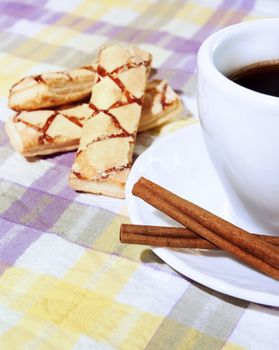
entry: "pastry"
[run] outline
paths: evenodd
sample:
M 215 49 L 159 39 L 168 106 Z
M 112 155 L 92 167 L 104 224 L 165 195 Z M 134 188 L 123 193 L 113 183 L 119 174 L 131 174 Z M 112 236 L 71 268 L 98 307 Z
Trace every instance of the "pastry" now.
M 81 132 L 81 128 L 86 119 L 91 116 L 94 112 L 89 106 L 89 104 L 79 102 L 69 107 L 63 107 L 44 110 L 18 112 L 15 116 L 7 121 L 6 127 L 11 143 L 17 151 L 27 157 L 43 154 L 48 154 L 70 150 L 74 150 L 78 148 Z M 138 130 L 138 132 L 146 131 L 157 127 L 181 114 L 183 110 L 179 97 L 164 80 L 152 80 L 147 83 Z M 44 137 L 44 142 L 38 141 L 43 139 L 44 124 L 53 113 L 57 114 L 54 122 L 46 135 L 51 132 L 51 138 Z M 69 121 L 74 121 L 75 125 L 69 124 L 65 119 L 60 117 L 64 114 Z M 63 132 L 66 133 L 67 127 L 72 131 L 67 133 L 67 142 L 63 136 Z
M 183 107 L 179 97 L 172 89 L 166 81 L 162 80 L 153 80 L 148 82 L 145 92 L 143 105 L 140 123 L 138 130 L 138 132 L 146 131 L 152 129 L 161 125 L 175 118 L 180 115 L 183 111 Z
M 77 149 L 84 120 L 92 115 L 92 110 L 88 104 L 79 104 L 73 106 L 69 106 L 61 108 L 40 110 L 36 111 L 24 111 L 18 112 L 11 118 L 7 121 L 5 127 L 11 143 L 16 151 L 27 157 L 38 155 L 49 154 Z
M 137 48 L 123 47 L 116 45 L 102 47 L 99 53 L 97 65 L 98 80 L 92 89 L 90 104 L 89 104 L 94 114 L 84 122 L 79 146 L 69 179 L 70 186 L 77 190 L 123 198 L 124 194 L 125 183 L 130 170 L 134 145 L 142 107 L 142 102 L 147 78 L 151 64 L 151 55 Z
M 89 104 L 79 102 L 70 106 L 43 110 L 18 112 L 15 116 L 7 121 L 6 127 L 11 143 L 18 152 L 27 157 L 43 154 L 50 154 L 70 150 L 74 150 L 78 148 L 81 132 L 81 128 L 86 119 L 91 116 L 94 112 L 89 106 Z M 157 127 L 181 114 L 183 109 L 179 98 L 167 83 L 161 80 L 153 80 L 148 82 L 145 92 L 138 132 L 146 131 L 153 128 Z M 43 136 L 44 126 L 49 117 L 56 113 L 55 121 L 45 134 L 52 137 Z M 75 124 L 69 124 L 66 119 L 61 117 L 64 115 L 70 121 Z M 64 138 L 67 131 L 67 140 Z
M 50 107 L 63 105 L 82 100 L 90 96 L 92 87 L 95 82 L 97 77 L 94 66 L 90 65 L 76 69 L 58 72 L 51 72 L 24 78 L 11 87 L 9 97 L 8 104 L 10 108 L 16 111 L 40 109 Z

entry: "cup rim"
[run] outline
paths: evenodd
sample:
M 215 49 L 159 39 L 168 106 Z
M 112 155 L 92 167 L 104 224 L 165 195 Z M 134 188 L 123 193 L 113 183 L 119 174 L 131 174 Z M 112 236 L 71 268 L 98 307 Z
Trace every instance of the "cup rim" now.
M 243 28 L 256 26 L 260 23 L 262 24 L 273 23 L 277 22 L 279 28 L 279 18 L 269 18 L 265 19 L 260 19 L 243 22 L 228 26 L 212 34 L 204 41 L 200 47 L 198 53 L 197 58 L 198 74 L 200 65 L 201 66 L 205 67 L 206 72 L 214 79 L 227 89 L 229 89 L 232 95 L 240 95 L 247 99 L 251 99 L 255 100 L 255 98 L 260 99 L 266 103 L 271 104 L 279 104 L 279 97 L 269 95 L 249 89 L 238 84 L 231 80 L 218 70 L 214 62 L 213 58 L 215 49 L 220 41 L 225 39 L 223 38 L 233 31 L 239 31 L 243 30 Z

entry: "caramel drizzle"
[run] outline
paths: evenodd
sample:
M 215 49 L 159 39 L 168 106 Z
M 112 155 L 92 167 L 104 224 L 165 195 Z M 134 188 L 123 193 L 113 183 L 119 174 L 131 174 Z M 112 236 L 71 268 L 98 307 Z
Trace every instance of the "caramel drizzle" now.
M 143 65 L 146 67 L 151 64 L 151 60 L 143 61 L 139 63 L 135 63 L 131 62 L 116 68 L 116 69 L 109 73 L 106 69 L 99 65 L 97 67 L 98 78 L 96 84 L 103 78 L 108 77 L 118 86 L 122 93 L 126 98 L 126 102 L 122 101 L 118 101 L 113 104 L 107 109 L 101 109 L 97 108 L 94 104 L 90 102 L 89 106 L 93 111 L 91 118 L 102 112 L 110 117 L 113 124 L 117 128 L 121 131 L 119 134 L 104 135 L 93 140 L 86 145 L 84 149 L 78 150 L 76 154 L 76 158 L 91 144 L 113 138 L 117 138 L 132 137 L 134 142 L 135 140 L 136 132 L 130 133 L 126 130 L 123 127 L 118 120 L 110 111 L 112 109 L 128 105 L 133 103 L 137 103 L 140 107 L 142 105 L 143 97 L 139 98 L 135 97 L 126 87 L 120 79 L 114 75 L 123 71 Z M 121 171 L 125 169 L 131 168 L 131 163 L 125 165 L 118 168 L 114 167 L 107 169 L 100 174 L 96 179 L 97 180 L 98 178 L 105 179 L 112 173 Z M 82 176 L 80 172 L 72 172 L 78 179 L 87 179 Z
M 99 175 L 98 177 L 102 179 L 106 179 L 107 178 L 113 173 L 118 173 L 126 169 L 130 169 L 131 167 L 131 163 L 129 163 L 120 167 L 114 167 L 107 169 L 100 174 Z
M 81 173 L 80 172 L 72 171 L 73 176 L 74 175 L 79 179 L 84 179 L 81 175 Z
M 82 151 L 87 148 L 91 145 L 97 142 L 106 141 L 104 140 L 115 138 L 122 138 L 129 137 L 133 138 L 133 142 L 131 139 L 130 143 L 134 143 L 134 141 L 136 133 L 127 134 L 127 132 L 125 131 L 123 132 L 119 132 L 121 133 L 115 134 L 105 135 L 98 137 L 87 144 L 84 149 L 82 150 L 77 151 L 76 155 L 76 159 L 82 152 Z
M 80 117 L 80 118 L 73 116 L 69 116 L 62 113 L 58 113 L 60 114 L 71 122 L 75 124 L 81 128 L 83 127 L 83 123 L 80 122 L 84 120 L 87 118 L 83 117 Z
M 114 126 L 122 131 L 122 133 L 114 135 L 109 135 L 112 137 L 135 137 L 135 133 L 130 133 L 122 127 L 118 120 L 113 114 L 109 112 L 109 110 L 120 107 L 125 106 L 129 104 L 136 103 L 141 106 L 142 104 L 143 97 L 139 98 L 135 97 L 126 87 L 120 79 L 113 75 L 122 71 L 141 66 L 142 65 L 147 66 L 151 63 L 150 59 L 149 61 L 143 61 L 139 63 L 128 63 L 121 66 L 117 68 L 110 73 L 109 73 L 102 67 L 98 64 L 97 71 L 99 77 L 98 81 L 100 81 L 100 77 L 104 78 L 109 77 L 120 89 L 122 93 L 126 98 L 127 102 L 121 101 L 117 101 L 113 104 L 107 109 L 100 109 L 96 107 L 93 103 L 90 103 L 89 106 L 93 111 L 92 117 L 96 116 L 97 114 L 102 112 L 110 117 Z M 104 137 L 106 138 L 102 137 L 98 138 L 89 143 L 86 147 L 93 142 L 97 142 L 105 139 L 110 138 L 109 136 Z M 81 153 L 77 152 L 77 156 Z
M 121 106 L 122 106 L 133 103 L 137 103 L 138 105 L 142 105 L 142 98 L 137 98 L 131 94 L 131 93 L 125 86 L 119 78 L 113 75 L 122 71 L 137 67 L 138 67 L 144 64 L 144 62 L 142 62 L 138 64 L 133 63 L 129 63 L 120 67 L 117 68 L 109 74 L 104 68 L 99 65 L 98 65 L 97 69 L 97 73 L 103 78 L 108 77 L 112 80 L 113 80 L 115 84 L 119 87 L 122 93 L 123 93 L 127 100 L 127 102 L 122 102 Z M 108 109 L 115 108 L 115 106 L 112 106 Z M 119 104 L 122 101 L 118 101 Z
M 42 74 L 40 74 L 30 77 L 39 84 L 47 84 L 46 80 L 42 77 Z M 73 77 L 68 73 L 65 71 L 61 71 L 56 73 L 62 74 L 66 76 L 68 76 L 67 77 L 69 81 L 73 81 Z M 93 66 L 87 65 L 89 66 L 84 66 L 79 69 L 85 69 L 96 73 L 96 71 Z M 23 78 L 14 84 L 12 86 L 9 91 L 11 92 L 13 89 L 15 87 L 21 83 L 22 81 L 26 79 L 27 78 Z
M 105 110 L 98 109 L 94 104 L 90 103 L 89 106 L 93 111 L 93 114 L 90 116 L 93 117 L 102 112 L 110 117 L 112 122 L 116 128 L 120 129 L 125 136 L 122 137 L 128 137 L 134 135 L 125 130 L 119 122 L 117 118 L 111 113 L 109 111 L 110 108 Z M 122 104 L 121 105 L 122 107 Z
M 42 75 L 40 74 L 35 76 L 29 77 L 31 78 L 39 84 L 45 84 L 46 82 L 42 77 Z M 13 90 L 13 89 L 27 78 L 23 78 L 14 84 L 12 86 L 9 91 L 11 94 Z
M 19 117 L 22 112 L 20 111 L 18 112 L 17 112 L 13 119 L 13 122 L 18 123 L 19 123 L 19 122 L 24 124 L 29 127 L 37 131 L 38 132 L 42 132 L 41 130 L 42 128 L 34 124 L 30 123 L 27 121 L 20 119 Z
M 89 65 L 87 65 L 80 68 L 83 69 L 88 70 L 95 73 L 96 73 L 96 71 L 94 67 Z
M 48 117 L 45 123 L 41 129 L 42 134 L 43 135 L 39 136 L 38 141 L 39 144 L 44 144 L 46 140 L 49 143 L 53 142 L 53 138 L 47 134 L 47 131 L 55 118 L 57 116 L 58 112 L 54 112 L 53 114 Z
M 13 91 L 13 89 L 23 81 L 27 78 L 23 78 L 21 79 L 17 82 L 13 84 L 9 90 L 10 95 Z
M 150 66 L 151 62 L 151 60 L 145 60 L 139 63 L 132 62 L 125 64 L 122 65 L 113 70 L 110 74 L 119 73 L 125 70 L 127 70 L 133 68 L 140 67 L 138 66 L 144 65 L 146 67 Z
M 33 76 L 33 79 L 39 84 L 47 84 L 46 80 L 43 78 L 41 74 L 35 76 Z M 61 71 L 56 73 L 59 74 L 63 75 L 67 77 L 69 81 L 73 81 L 73 77 L 68 73 L 65 71 Z
M 45 85 L 46 81 L 43 79 L 41 74 L 37 75 L 32 78 L 39 84 L 44 83 Z
M 107 179 L 110 175 L 114 173 L 118 173 L 126 169 L 130 169 L 132 165 L 130 164 L 132 163 L 128 163 L 128 164 L 118 167 L 114 167 L 107 169 L 103 171 L 99 174 L 98 175 L 95 179 L 95 180 L 102 179 L 102 180 Z M 72 171 L 72 174 L 78 178 L 79 179 L 81 180 L 85 180 L 88 179 L 81 175 L 81 173 L 76 171 Z
M 54 120 L 58 115 L 60 115 L 64 117 L 70 121 L 71 122 L 82 128 L 84 123 L 80 122 L 86 118 L 84 117 L 78 118 L 74 116 L 69 116 L 65 114 L 58 111 L 54 111 L 54 113 L 49 116 L 42 127 L 38 126 L 20 118 L 19 117 L 21 113 L 21 112 L 16 113 L 16 114 L 13 119 L 14 122 L 24 124 L 32 129 L 36 130 L 38 132 L 43 134 L 39 136 L 38 141 L 39 144 L 51 143 L 54 141 L 53 137 L 49 136 L 47 133 L 47 131 Z
M 171 105 L 171 102 L 166 102 L 166 96 L 167 86 L 167 82 L 165 82 L 164 86 L 163 86 L 161 99 L 160 103 L 161 101 L 162 109 L 164 110 L 166 108 L 170 105 Z
M 70 80 L 68 81 L 73 81 L 73 77 L 68 73 L 65 71 L 59 72 L 59 73 L 64 75 Z
M 48 117 L 46 121 L 42 127 L 40 127 L 29 122 L 19 118 L 19 116 L 21 113 L 22 112 L 18 112 L 15 116 L 13 120 L 15 122 L 20 122 L 33 129 L 39 132 L 43 134 L 39 136 L 38 141 L 39 144 L 43 144 L 46 142 L 45 141 L 49 143 L 53 142 L 53 138 L 47 134 L 47 131 L 50 126 L 55 118 L 58 114 L 58 112 L 56 111 Z

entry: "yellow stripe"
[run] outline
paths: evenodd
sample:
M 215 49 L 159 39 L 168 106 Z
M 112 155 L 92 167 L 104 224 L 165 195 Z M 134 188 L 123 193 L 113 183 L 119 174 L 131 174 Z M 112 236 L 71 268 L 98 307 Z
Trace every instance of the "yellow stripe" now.
M 24 293 L 20 295 L 11 303 L 11 307 L 16 310 L 23 312 L 28 312 L 32 307 L 43 299 L 46 293 L 48 293 L 54 286 L 57 282 L 57 279 L 53 277 L 45 275 L 40 275 L 35 278 L 30 285 L 26 288 Z M 37 275 L 33 274 L 34 278 Z M 29 274 L 32 275 L 32 273 Z
M 123 350 L 138 349 L 144 349 L 149 342 L 152 337 L 156 332 L 156 331 L 163 320 L 163 318 L 158 316 L 153 315 L 148 313 L 142 313 L 134 324 L 131 324 L 126 336 L 123 340 L 119 347 Z M 124 329 L 122 332 L 126 330 Z
M 231 342 L 227 342 L 229 343 L 226 343 L 222 349 L 223 350 L 245 350 L 245 347 L 240 346 L 232 343 Z
M 94 249 L 110 253 L 114 251 L 121 252 L 121 255 L 134 261 L 140 262 L 142 255 L 149 247 L 137 245 L 125 244 L 120 244 L 119 235 L 120 227 L 121 223 L 130 223 L 129 217 L 118 215 L 114 217 L 114 218 L 110 225 L 108 225 L 102 234 L 98 238 L 94 243 Z
M 104 1 L 100 2 L 93 2 L 89 0 L 85 0 L 81 2 L 81 3 L 75 10 L 75 15 L 83 16 L 84 17 L 93 20 L 91 19 L 100 20 L 111 8 L 111 6 L 104 3 Z
M 28 59 L 21 58 L 11 54 L 6 53 L 2 58 L 0 55 L 0 82 L 1 80 L 0 89 L 0 96 L 8 96 L 9 90 L 14 83 L 20 79 L 24 75 L 27 70 L 34 66 L 34 62 Z
M 94 290 L 95 293 L 111 298 L 115 298 L 124 285 L 128 282 L 129 279 L 138 268 L 138 264 L 134 262 L 112 255 L 108 256 L 107 254 L 101 253 L 94 251 L 87 251 L 69 271 L 64 275 L 63 281 L 70 284 L 85 288 L 89 290 Z
M 205 23 L 213 13 L 214 13 L 215 9 L 214 7 L 206 7 L 197 3 L 198 2 L 187 2 L 179 11 L 176 15 L 176 19 L 184 20 L 186 22 L 190 22 L 201 25 Z
M 77 341 L 79 337 L 79 334 L 73 333 L 62 329 L 48 322 L 27 315 L 20 321 L 18 325 L 5 333 L 1 336 L 0 341 L 0 349 L 7 349 L 11 350 L 15 349 L 29 349 L 44 350 L 55 349 L 60 345 L 62 350 L 71 349 Z
M 194 348 L 195 344 L 198 339 L 200 335 L 200 333 L 197 329 L 191 328 L 187 329 L 185 329 L 185 335 L 181 341 L 177 344 L 177 349 L 182 348 L 180 349 L 187 348 L 185 349 L 190 349 Z
M 24 317 L 16 326 L 1 335 L 0 342 L 0 349 L 22 349 L 33 341 L 37 334 L 39 334 L 44 327 L 45 323 L 39 320 L 28 317 Z
M 0 303 L 7 305 L 12 305 L 15 300 L 22 297 L 24 294 L 36 280 L 38 274 L 30 273 L 26 270 L 21 268 L 14 267 L 7 269 L 1 277 L 0 290 Z
M 113 218 L 113 219 L 111 223 L 106 227 L 102 234 L 98 237 L 94 243 L 94 248 L 101 251 L 111 252 L 115 251 L 115 247 L 120 245 L 119 244 L 119 231 L 121 223 L 126 223 L 130 222 L 129 218 L 123 216 L 117 215 Z

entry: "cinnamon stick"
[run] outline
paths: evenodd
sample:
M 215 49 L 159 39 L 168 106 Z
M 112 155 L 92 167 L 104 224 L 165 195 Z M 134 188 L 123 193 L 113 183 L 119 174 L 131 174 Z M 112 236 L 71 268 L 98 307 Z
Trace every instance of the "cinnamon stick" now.
M 236 245 L 248 251 L 252 254 L 271 264 L 277 268 L 279 268 L 279 255 L 268 242 L 263 242 L 255 236 L 251 236 L 248 232 L 217 216 L 198 206 L 174 194 L 149 180 L 142 177 L 138 182 L 140 184 L 153 191 L 155 195 L 168 201 L 169 203 L 196 222 L 213 231 L 222 237 L 232 242 Z M 194 232 L 199 233 L 194 230 Z
M 184 228 L 166 227 L 154 226 L 136 225 L 122 224 L 120 228 L 120 242 L 125 243 L 147 245 L 163 247 L 183 248 L 212 249 L 219 249 L 213 245 L 209 242 L 205 240 L 200 238 L 188 229 Z
M 124 233 L 138 234 L 142 235 L 153 236 L 151 235 L 157 236 L 166 237 L 187 238 L 196 238 L 200 239 L 200 237 L 190 230 L 184 227 L 172 227 L 160 226 L 144 225 L 126 224 L 122 224 L 121 227 L 121 232 Z
M 120 241 L 123 243 L 138 244 L 155 246 L 166 247 L 186 248 L 207 249 L 220 249 L 202 238 L 201 238 L 193 232 L 186 228 L 182 227 L 174 227 L 156 226 L 144 225 L 122 224 L 120 228 Z M 262 235 L 257 235 L 260 239 L 265 240 L 275 246 L 279 246 L 279 237 Z
M 123 243 L 146 245 L 157 247 L 166 247 L 179 248 L 202 249 L 219 249 L 213 245 L 209 242 L 205 240 L 202 240 L 198 238 L 183 238 L 171 237 L 149 236 L 137 234 L 126 233 L 121 232 L 120 241 Z
M 249 233 L 195 205 L 189 201 L 185 200 L 150 181 L 144 178 L 141 178 L 133 187 L 133 194 L 139 197 L 189 229 L 218 247 L 229 252 L 248 264 L 274 278 L 279 279 L 279 255 L 273 247 L 268 242 L 262 242 L 258 237 L 252 237 Z

